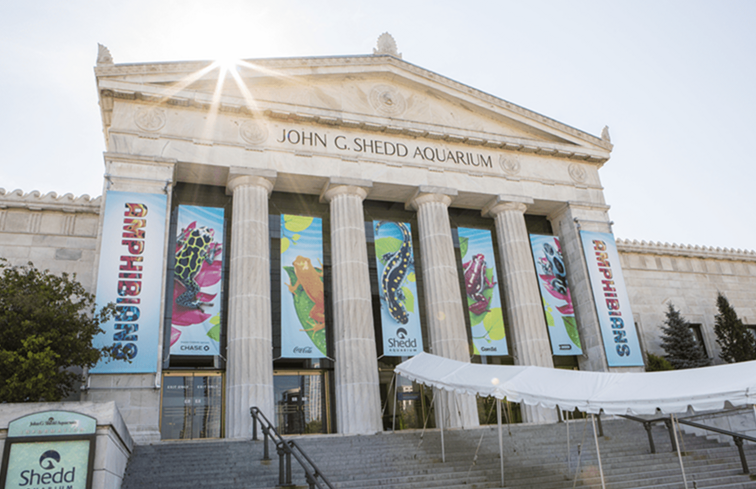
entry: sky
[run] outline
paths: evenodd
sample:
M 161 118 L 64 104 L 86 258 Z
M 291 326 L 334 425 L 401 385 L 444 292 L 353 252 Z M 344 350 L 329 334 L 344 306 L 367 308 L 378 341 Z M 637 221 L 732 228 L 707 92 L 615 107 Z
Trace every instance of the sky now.
M 614 149 L 600 174 L 616 238 L 751 250 L 756 250 L 756 221 L 753 216 L 756 157 L 752 147 L 756 123 L 756 2 L 747 0 L 519 1 L 374 1 L 140 0 L 118 1 L 41 1 L 5 3 L 0 21 L 0 91 L 5 94 L 0 117 L 0 189 L 97 195 L 102 193 L 104 143 L 94 73 L 98 42 L 109 48 L 116 63 L 371 54 L 380 33 L 392 33 L 404 60 L 597 136 L 608 125 Z

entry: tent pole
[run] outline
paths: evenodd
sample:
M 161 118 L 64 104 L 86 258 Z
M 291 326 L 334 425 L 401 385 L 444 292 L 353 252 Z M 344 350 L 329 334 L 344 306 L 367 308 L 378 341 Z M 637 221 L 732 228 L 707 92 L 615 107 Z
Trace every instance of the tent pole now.
M 442 413 L 441 411 L 440 416 L 436 417 L 440 420 L 440 426 L 442 457 L 442 462 L 446 463 L 445 462 L 445 452 L 444 435 L 444 431 L 443 427 L 444 423 L 444 413 L 442 407 Z M 437 390 L 438 389 L 434 389 L 434 400 Z M 436 409 L 439 409 L 439 404 L 436 404 Z
M 394 383 L 394 394 L 395 392 L 393 409 L 392 424 L 392 432 L 395 432 L 396 412 L 397 399 L 398 383 L 398 374 L 395 374 Z
M 568 459 L 568 468 L 571 468 L 571 461 L 570 440 L 570 434 L 569 413 L 566 411 L 564 411 L 565 415 L 565 421 L 567 429 L 567 437 Z
M 600 452 L 599 446 L 596 426 L 595 419 L 595 414 L 591 414 L 592 426 L 594 435 L 595 445 L 596 445 L 599 470 L 601 481 L 602 489 L 606 489 L 603 471 Z
M 505 487 L 504 474 L 503 446 L 502 423 L 502 419 L 501 400 L 494 398 L 496 403 L 497 418 L 498 430 L 498 437 L 500 456 L 501 482 L 501 488 Z
M 674 436 L 675 442 L 676 447 L 677 445 L 677 453 L 680 466 L 682 473 L 684 484 L 685 489 L 688 489 L 688 486 L 680 449 L 680 444 L 677 437 L 677 429 L 675 425 L 675 419 L 674 414 L 670 414 Z

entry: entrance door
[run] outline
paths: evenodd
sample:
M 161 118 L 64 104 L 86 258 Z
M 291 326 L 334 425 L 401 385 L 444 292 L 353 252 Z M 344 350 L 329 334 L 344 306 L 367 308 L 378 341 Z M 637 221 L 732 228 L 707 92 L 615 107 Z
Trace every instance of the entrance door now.
M 274 385 L 276 405 L 276 427 L 280 434 L 288 434 L 331 433 L 330 426 L 328 385 L 326 372 L 318 370 L 282 371 L 274 371 Z
M 223 389 L 223 378 L 221 372 L 172 372 L 163 374 L 161 426 L 161 436 L 162 440 L 179 439 L 191 439 L 218 438 L 222 437 Z

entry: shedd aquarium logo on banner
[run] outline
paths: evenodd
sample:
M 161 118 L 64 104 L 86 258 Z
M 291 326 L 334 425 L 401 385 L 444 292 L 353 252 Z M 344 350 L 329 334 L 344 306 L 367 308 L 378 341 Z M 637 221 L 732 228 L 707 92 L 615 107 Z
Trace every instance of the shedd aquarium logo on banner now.
M 11 445 L 5 488 L 42 489 L 85 489 L 87 482 L 89 455 L 89 441 L 68 441 L 60 442 L 15 443 Z

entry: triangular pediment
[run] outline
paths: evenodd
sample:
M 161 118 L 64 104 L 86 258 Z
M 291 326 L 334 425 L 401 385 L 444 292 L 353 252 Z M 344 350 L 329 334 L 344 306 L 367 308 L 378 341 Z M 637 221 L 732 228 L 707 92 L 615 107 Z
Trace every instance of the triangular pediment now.
M 249 60 L 236 67 L 234 76 L 227 75 L 221 90 L 218 86 L 219 68 L 209 69 L 209 62 L 97 66 L 96 70 L 102 98 L 109 94 L 134 92 L 137 99 L 245 112 L 279 119 L 286 118 L 331 126 L 362 127 L 370 130 L 396 134 L 402 133 L 419 138 L 439 139 L 481 145 L 563 156 L 578 155 L 578 159 L 602 163 L 608 159 L 612 143 L 391 56 L 380 55 L 324 58 L 298 58 Z M 110 105 L 103 103 L 103 111 Z

